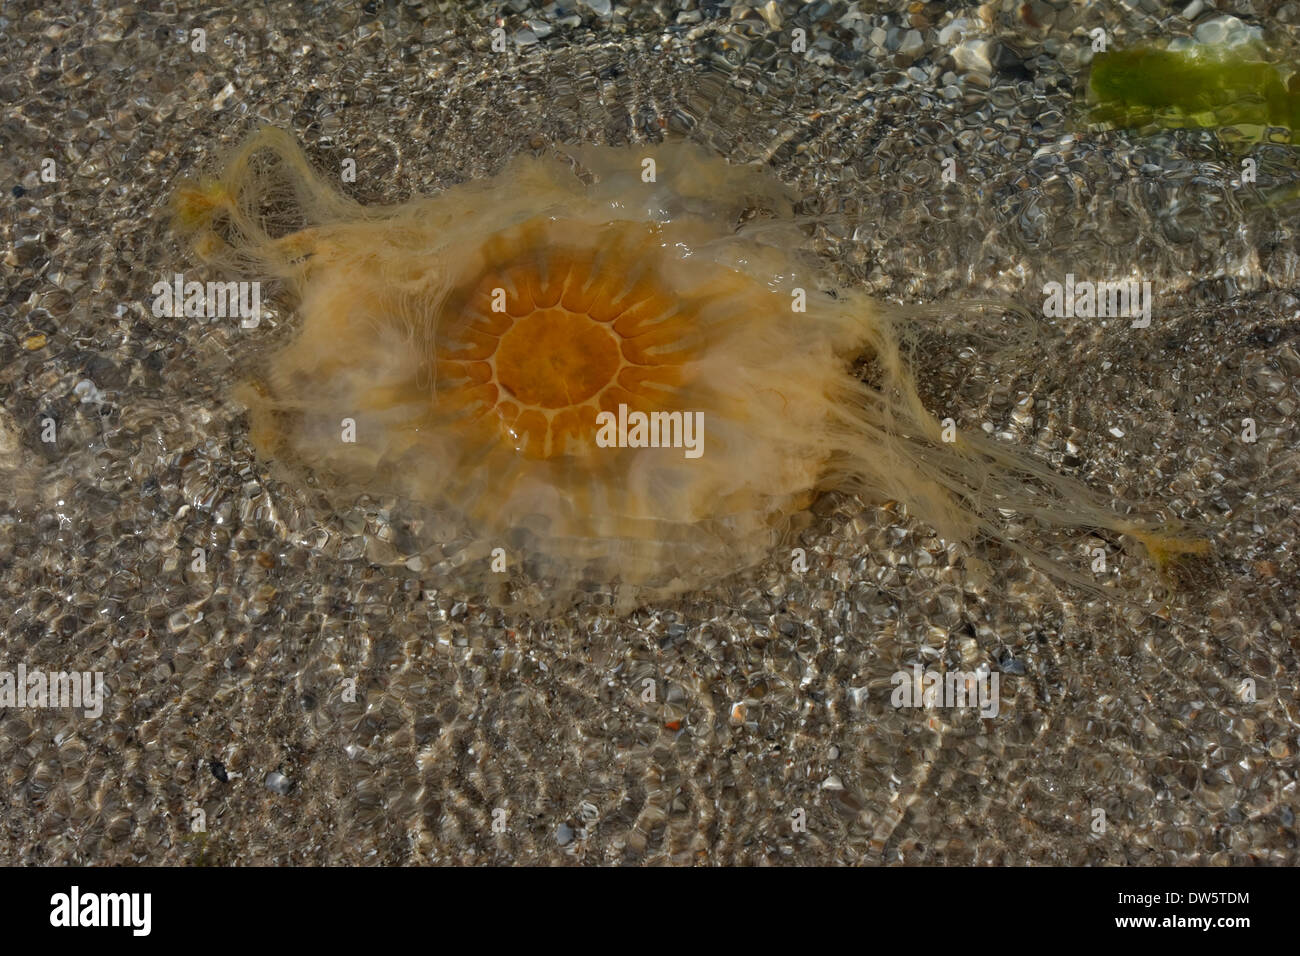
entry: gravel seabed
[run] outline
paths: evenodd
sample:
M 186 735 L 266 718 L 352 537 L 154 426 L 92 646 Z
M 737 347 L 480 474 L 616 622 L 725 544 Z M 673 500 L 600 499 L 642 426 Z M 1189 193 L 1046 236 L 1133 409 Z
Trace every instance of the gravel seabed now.
M 0 862 L 49 864 L 688 864 L 1293 864 L 1297 863 L 1297 468 L 1300 162 L 1284 130 L 1245 148 L 1210 130 L 1091 130 L 1075 106 L 1099 27 L 1115 46 L 1251 30 L 1292 51 L 1300 38 L 1300 4 L 1241 1 L 1229 21 L 1209 3 L 611 3 L 516 3 L 500 4 L 6 3 L 0 13 L 0 275 L 0 670 L 101 671 L 110 694 L 98 718 L 71 708 L 0 707 Z M 841 281 L 890 300 L 958 303 L 917 356 L 929 407 L 1020 446 L 1121 501 L 1151 503 L 1214 528 L 1214 573 L 1172 593 L 1113 542 L 1080 533 L 1058 557 L 1080 567 L 1105 548 L 1112 584 L 1151 602 L 1147 613 L 1045 578 L 1004 547 L 952 548 L 897 508 L 836 495 L 821 498 L 801 539 L 808 570 L 793 574 L 785 554 L 718 587 L 616 616 L 601 595 L 541 621 L 462 594 L 402 554 L 399 508 L 378 500 L 337 512 L 260 462 L 228 385 L 259 350 L 293 333 L 293 312 L 272 307 L 259 330 L 153 316 L 151 286 L 193 266 L 166 227 L 165 204 L 179 178 L 199 171 L 262 122 L 290 128 L 324 170 L 354 157 L 359 177 L 343 189 L 362 202 L 395 202 L 495 173 L 512 154 L 567 143 L 631 144 L 685 136 L 736 162 L 758 163 L 804 195 L 814 247 Z M 1066 276 L 1149 278 L 1157 297 L 1149 329 L 1110 318 L 1042 319 L 1041 287 Z M 914 667 L 1000 673 L 1000 711 L 894 709 L 890 675 Z M 999 347 L 1024 329 L 959 302 L 984 295 L 1020 301 L 1039 330 L 1031 361 Z M 1255 159 L 1259 181 L 1242 183 L 1242 158 Z

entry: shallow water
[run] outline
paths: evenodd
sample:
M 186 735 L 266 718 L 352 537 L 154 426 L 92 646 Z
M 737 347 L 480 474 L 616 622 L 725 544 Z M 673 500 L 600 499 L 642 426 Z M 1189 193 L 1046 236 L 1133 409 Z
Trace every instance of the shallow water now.
M 1283 141 L 1254 146 L 1259 182 L 1241 184 L 1241 154 L 1211 131 L 1091 132 L 1074 112 L 1096 26 L 1120 45 L 1190 34 L 1210 19 L 1155 5 L 893 4 L 868 13 L 846 4 L 556 5 L 381 4 L 270 15 L 262 5 L 85 11 L 79 5 L 7 4 L 0 43 L 6 268 L 0 343 L 0 668 L 103 671 L 110 695 L 98 720 L 68 708 L 0 710 L 5 862 L 200 864 L 293 862 L 1296 863 L 1297 747 L 1297 320 L 1296 151 Z M 957 307 L 918 356 L 929 407 L 1026 448 L 1119 500 L 1152 503 L 1215 528 L 1216 576 L 1140 612 L 1047 580 L 1005 548 L 951 549 L 897 509 L 826 496 L 801 540 L 808 570 L 792 575 L 784 555 L 711 591 L 617 617 L 596 601 L 542 622 L 450 596 L 404 554 L 401 504 L 376 500 L 339 513 L 269 472 L 253 451 L 244 410 L 225 396 L 243 361 L 292 332 L 292 314 L 274 309 L 258 331 L 153 316 L 151 286 L 190 266 L 159 213 L 172 188 L 262 121 L 292 128 L 322 169 L 356 159 L 355 199 L 388 203 L 494 173 L 510 154 L 555 143 L 633 143 L 681 134 L 738 162 L 760 162 L 806 197 L 818 249 L 845 284 L 913 302 L 1008 296 L 1032 312 L 1039 337 L 1017 357 L 994 352 L 1025 325 Z M 1067 276 L 1150 278 L 1157 297 L 1149 329 L 1111 318 L 1041 319 L 1042 285 Z M 913 667 L 1000 673 L 1000 711 L 895 709 L 890 677 Z M 1139 595 L 1163 586 L 1111 543 L 1082 534 L 1061 558 L 1080 566 L 1105 547 L 1115 582 Z M 1274 38 L 1297 39 L 1296 5 L 1253 3 L 1236 14 Z M 806 30 L 809 56 L 789 54 L 794 29 Z M 200 54 L 177 31 L 207 29 Z M 42 419 L 57 421 L 57 443 L 41 442 Z M 508 50 L 490 49 L 499 24 Z M 207 836 L 190 832 L 201 808 Z

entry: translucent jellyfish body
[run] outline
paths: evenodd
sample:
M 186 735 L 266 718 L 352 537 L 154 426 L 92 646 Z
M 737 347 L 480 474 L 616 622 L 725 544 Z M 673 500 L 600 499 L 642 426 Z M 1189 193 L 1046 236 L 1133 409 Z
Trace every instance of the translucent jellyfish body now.
M 770 556 L 819 491 L 834 488 L 903 503 L 946 538 L 1001 537 L 1009 509 L 1044 524 L 1101 526 L 1144 534 L 1081 486 L 982 436 L 948 437 L 922 404 L 900 347 L 909 320 L 850 290 L 831 291 L 793 214 L 795 195 L 759 170 L 734 166 L 692 145 L 575 149 L 562 156 L 517 158 L 498 176 L 393 207 L 363 207 L 338 194 L 314 171 L 288 133 L 266 128 L 238 150 L 220 175 L 178 192 L 176 218 L 203 257 L 241 278 L 279 279 L 296 297 L 299 326 L 292 342 L 265 361 L 241 396 L 251 408 L 254 443 L 262 453 L 345 498 L 363 492 L 395 495 L 424 509 L 417 545 L 461 543 L 454 571 L 465 589 L 490 584 L 504 556 L 549 594 L 569 595 L 577 584 L 619 585 L 622 603 L 704 587 Z M 874 371 L 867 382 L 853 372 L 864 357 Z

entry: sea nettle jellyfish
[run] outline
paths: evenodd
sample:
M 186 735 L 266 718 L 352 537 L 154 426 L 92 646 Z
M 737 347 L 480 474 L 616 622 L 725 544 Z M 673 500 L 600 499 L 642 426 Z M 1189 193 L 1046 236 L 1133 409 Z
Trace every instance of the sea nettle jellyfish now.
M 572 599 L 576 588 L 618 589 L 621 604 L 706 587 L 771 555 L 818 493 L 831 488 L 901 503 L 948 540 L 1004 539 L 1010 511 L 1041 526 L 1094 527 L 1133 533 L 1162 561 L 1185 546 L 1109 509 L 1095 493 L 983 435 L 947 435 L 920 400 L 903 348 L 916 317 L 833 285 L 810 252 L 789 190 L 758 169 L 732 165 L 691 144 L 577 149 L 542 158 L 519 156 L 496 177 L 395 206 L 365 207 L 340 195 L 314 171 L 290 134 L 265 128 L 237 150 L 219 176 L 185 186 L 176 195 L 176 219 L 202 258 L 227 270 L 226 278 L 278 280 L 296 302 L 299 326 L 292 341 L 263 363 L 242 390 L 257 450 L 345 501 L 363 493 L 397 496 L 419 509 L 415 540 L 463 589 L 482 589 L 508 561 L 545 601 Z M 1022 543 L 1007 543 L 1050 571 L 1087 580 Z

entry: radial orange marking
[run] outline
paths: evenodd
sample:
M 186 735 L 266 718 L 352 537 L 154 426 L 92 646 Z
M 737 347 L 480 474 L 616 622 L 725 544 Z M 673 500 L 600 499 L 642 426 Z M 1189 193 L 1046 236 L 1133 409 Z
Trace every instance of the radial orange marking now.
M 591 454 L 595 447 L 596 415 L 624 404 L 638 411 L 674 410 L 675 389 L 682 383 L 682 367 L 701 346 L 692 305 L 667 292 L 656 279 L 645 257 L 654 255 L 653 235 L 638 238 L 604 233 L 592 237 L 592 247 L 547 246 L 547 226 L 529 222 L 515 232 L 493 236 L 479 251 L 482 271 L 447 301 L 451 311 L 439 326 L 436 385 L 440 399 L 478 419 L 491 412 L 503 440 L 525 457 L 540 458 Z

